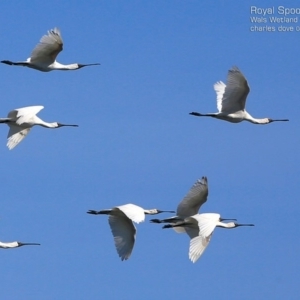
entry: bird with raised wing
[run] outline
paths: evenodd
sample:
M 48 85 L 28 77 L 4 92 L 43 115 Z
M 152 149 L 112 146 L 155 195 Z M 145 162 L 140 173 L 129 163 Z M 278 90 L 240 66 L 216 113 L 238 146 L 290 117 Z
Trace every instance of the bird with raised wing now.
M 223 120 L 234 123 L 238 123 L 244 121 L 248 121 L 254 124 L 268 124 L 277 121 L 290 121 L 287 119 L 281 119 L 261 118 L 263 119 L 254 118 L 247 112 L 245 108 L 246 100 L 248 94 L 250 90 L 246 79 L 239 69 L 237 67 L 233 67 L 228 73 L 227 82 L 227 86 L 221 81 L 214 84 L 214 88 L 216 92 L 217 96 L 217 105 L 218 113 L 212 113 L 204 114 L 196 112 L 191 112 L 190 115 L 202 117 L 211 117 Z
M 8 138 L 7 147 L 11 150 L 16 146 L 26 137 L 30 130 L 33 126 L 38 125 L 48 128 L 57 128 L 66 126 L 77 127 L 79 125 L 72 125 L 59 123 L 57 122 L 49 123 L 42 120 L 35 115 L 45 107 L 41 106 L 29 106 L 26 107 L 15 109 L 9 112 L 7 118 L 0 118 L 0 123 L 6 123 L 10 127 L 7 138 Z
M 76 63 L 64 65 L 57 62 L 56 59 L 57 55 L 63 50 L 63 42 L 59 28 L 55 28 L 48 31 L 48 34 L 43 36 L 40 41 L 33 50 L 30 57 L 25 61 L 13 62 L 9 60 L 3 60 L 0 62 L 9 65 L 19 66 L 23 66 L 35 69 L 40 71 L 47 72 L 54 70 L 76 70 L 86 66 L 101 65 L 98 63 L 86 64 L 82 64 Z
M 230 229 L 242 226 L 255 226 L 252 224 L 241 224 L 234 222 L 224 223 L 221 221 L 228 220 L 236 220 L 234 219 L 222 219 L 219 214 L 213 213 L 202 213 L 187 218 L 174 224 L 168 224 L 162 227 L 165 228 L 169 228 L 184 227 L 191 240 L 190 239 L 189 256 L 190 260 L 194 263 L 199 259 L 208 245 L 211 239 L 213 232 L 216 227 L 221 227 Z
M 32 245 L 41 245 L 38 243 L 26 243 L 15 241 L 16 242 L 11 242 L 3 243 L 5 242 L 0 242 L 0 248 L 5 249 L 15 248 L 23 246 Z
M 169 212 L 174 213 L 174 211 L 165 211 L 154 209 L 146 210 L 139 206 L 132 204 L 124 204 L 126 205 L 117 206 L 111 209 L 99 210 L 101 211 L 90 210 L 86 213 L 97 215 L 100 214 L 104 214 L 109 215 L 108 221 L 114 238 L 114 241 L 117 252 L 120 257 L 122 261 L 127 260 L 130 256 L 132 252 L 134 246 L 136 233 L 136 228 L 132 222 L 139 223 L 145 221 L 145 214 L 149 214 L 153 215 L 165 212 Z
M 202 178 L 197 180 L 191 188 L 187 194 L 178 205 L 177 209 L 176 216 L 170 218 L 159 220 L 161 219 L 151 219 L 150 222 L 155 223 L 175 223 L 179 221 L 183 221 L 184 218 L 195 215 L 197 214 L 201 206 L 207 201 L 208 193 L 208 184 L 207 177 L 203 176 Z M 174 230 L 179 233 L 185 232 L 185 229 L 180 227 L 174 227 Z

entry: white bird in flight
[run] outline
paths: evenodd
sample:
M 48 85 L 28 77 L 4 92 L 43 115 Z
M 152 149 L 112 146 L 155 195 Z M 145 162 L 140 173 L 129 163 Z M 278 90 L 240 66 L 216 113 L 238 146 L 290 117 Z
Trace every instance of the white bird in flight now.
M 240 224 L 233 222 L 225 223 L 221 222 L 229 219 L 222 219 L 219 214 L 213 213 L 203 213 L 201 214 L 197 214 L 193 216 L 185 218 L 185 219 L 174 224 L 167 224 L 162 228 L 169 228 L 184 227 L 186 232 L 190 238 L 189 256 L 190 260 L 194 263 L 199 259 L 208 245 L 212 236 L 213 232 L 216 227 L 230 228 L 234 228 L 242 226 L 255 226 L 252 224 Z
M 176 216 L 166 219 L 161 220 L 159 219 L 153 219 L 149 222 L 158 223 L 175 223 L 178 221 L 183 221 L 184 218 L 195 215 L 197 214 L 201 206 L 207 201 L 208 193 L 208 184 L 207 177 L 203 176 L 202 178 L 197 180 L 186 195 L 179 204 L 177 208 Z M 185 228 L 175 227 L 174 226 L 174 230 L 178 233 L 185 232 Z
M 246 79 L 237 67 L 233 67 L 228 73 L 227 82 L 227 86 L 221 81 L 214 84 L 214 88 L 216 92 L 217 96 L 217 103 L 218 113 L 213 113 L 203 114 L 196 112 L 191 112 L 190 115 L 202 117 L 211 117 L 227 121 L 234 123 L 238 123 L 245 120 L 255 124 L 268 124 L 272 122 L 279 121 L 290 121 L 287 119 L 276 119 L 264 118 L 260 119 L 254 118 L 245 110 L 245 105 L 247 96 L 250 90 Z
M 79 69 L 83 67 L 95 65 L 100 65 L 99 63 L 87 64 L 80 64 L 76 63 L 65 65 L 58 63 L 56 60 L 57 55 L 63 50 L 63 43 L 59 28 L 55 28 L 48 31 L 48 34 L 43 36 L 40 41 L 33 50 L 30 56 L 26 61 L 14 62 L 7 60 L 0 61 L 1 63 L 18 66 L 24 66 L 35 69 L 40 71 L 47 72 L 54 70 L 75 70 Z
M 14 242 L 7 242 L 9 243 L 0 242 L 0 248 L 4 249 L 15 248 L 28 245 L 41 245 L 38 243 L 25 243 L 16 241 Z
M 0 118 L 0 123 L 6 123 L 10 127 L 7 138 L 8 138 L 7 147 L 11 150 L 16 146 L 26 137 L 30 130 L 33 126 L 38 125 L 48 128 L 57 128 L 61 127 L 66 126 L 78 127 L 78 125 L 73 125 L 63 124 L 56 122 L 51 123 L 45 122 L 36 116 L 37 113 L 45 107 L 42 106 L 30 106 L 26 107 L 15 109 L 9 112 L 7 118 Z
M 117 206 L 111 209 L 99 210 L 101 211 L 89 210 L 87 213 L 96 215 L 101 214 L 105 214 L 110 215 L 108 219 L 111 230 L 114 237 L 114 241 L 116 249 L 122 261 L 127 260 L 130 256 L 134 246 L 136 233 L 136 229 L 133 222 L 138 223 L 145 221 L 145 214 L 157 214 L 165 212 L 175 212 L 173 211 L 164 211 L 156 209 L 145 210 L 143 208 L 133 204 L 127 204 L 125 205 Z

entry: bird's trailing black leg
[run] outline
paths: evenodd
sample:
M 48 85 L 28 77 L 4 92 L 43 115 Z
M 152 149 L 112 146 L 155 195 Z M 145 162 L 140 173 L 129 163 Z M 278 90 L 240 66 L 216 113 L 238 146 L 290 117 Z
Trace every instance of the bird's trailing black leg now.
M 203 114 L 196 112 L 193 112 L 189 113 L 190 115 L 202 117 L 202 116 L 207 117 L 205 116 L 212 117 L 216 117 L 216 114 L 211 113 L 207 114 Z
M 0 62 L 8 65 L 24 66 L 29 66 L 29 63 L 25 62 L 13 62 L 8 60 L 4 60 Z

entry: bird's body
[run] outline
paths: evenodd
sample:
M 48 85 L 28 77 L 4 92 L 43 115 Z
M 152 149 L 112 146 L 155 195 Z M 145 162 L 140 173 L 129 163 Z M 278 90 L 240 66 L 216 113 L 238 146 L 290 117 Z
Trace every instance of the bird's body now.
M 198 179 L 187 194 L 179 204 L 177 208 L 177 216 L 166 219 L 152 219 L 151 222 L 156 223 L 169 223 L 162 228 L 173 228 L 178 233 L 187 233 L 190 238 L 190 245 L 189 256 L 192 262 L 196 262 L 199 258 L 207 246 L 211 238 L 213 231 L 216 227 L 232 228 L 240 226 L 249 226 L 245 224 L 240 224 L 232 222 L 226 223 L 221 222 L 222 220 L 219 214 L 211 213 L 205 213 L 199 214 L 198 212 L 201 206 L 207 201 L 208 193 L 208 183 L 207 179 L 204 175 L 201 179 Z M 252 227 L 252 224 L 248 225 Z
M 33 126 L 38 125 L 48 128 L 57 128 L 67 126 L 77 127 L 79 125 L 72 125 L 62 124 L 57 122 L 49 123 L 42 120 L 35 115 L 45 107 L 41 106 L 29 106 L 27 107 L 15 109 L 9 112 L 7 118 L 0 118 L 0 123 L 6 123 L 10 127 L 9 132 L 7 137 L 8 139 L 7 145 L 10 150 L 20 143 L 26 136 L 30 130 Z
M 44 72 L 48 72 L 54 70 L 75 70 L 87 66 L 95 65 L 99 65 L 99 63 L 87 64 L 79 64 L 77 63 L 65 65 L 58 63 L 56 60 L 57 55 L 63 50 L 63 43 L 60 31 L 57 27 L 48 31 L 48 34 L 43 36 L 40 40 L 40 42 L 33 50 L 30 57 L 25 61 L 14 62 L 7 60 L 0 61 L 3 63 L 9 65 L 24 66 Z
M 0 242 L 0 248 L 5 249 L 15 248 L 28 245 L 41 245 L 38 243 L 26 243 L 14 241 L 15 242 L 11 242 L 3 243 L 5 242 Z
M 172 224 L 165 225 L 163 228 L 169 228 L 184 227 L 186 232 L 190 238 L 189 256 L 190 260 L 194 263 L 198 260 L 205 250 L 209 243 L 214 230 L 216 227 L 231 228 L 235 228 L 241 226 L 255 226 L 252 224 L 239 224 L 234 222 L 224 223 L 221 218 L 219 214 L 213 213 L 205 213 L 201 214 L 197 214 L 186 218 L 182 221 Z
M 252 117 L 245 109 L 246 99 L 250 90 L 246 79 L 237 67 L 233 67 L 228 73 L 227 82 L 227 86 L 221 81 L 216 83 L 214 86 L 217 96 L 217 103 L 218 113 L 213 113 L 203 114 L 196 112 L 191 112 L 190 114 L 195 116 L 204 117 L 211 117 L 227 121 L 233 123 L 237 123 L 241 122 L 245 120 L 254 124 L 268 124 L 272 122 L 279 121 L 288 121 L 288 119 L 276 119 L 264 118 L 260 119 Z
M 132 204 L 127 204 L 125 205 L 117 206 L 111 209 L 102 210 L 98 211 L 93 210 L 89 210 L 88 213 L 97 215 L 100 214 L 105 214 L 109 215 L 109 223 L 114 239 L 116 249 L 119 255 L 122 260 L 127 260 L 130 256 L 134 246 L 136 233 L 136 229 L 133 222 L 138 223 L 145 221 L 145 214 L 156 214 L 164 212 L 174 212 L 172 211 L 163 211 L 156 209 L 146 210 L 136 205 Z
M 208 193 L 208 184 L 207 177 L 203 176 L 202 178 L 197 180 L 191 188 L 187 194 L 178 205 L 176 213 L 177 215 L 173 217 L 166 219 L 161 220 L 157 219 L 152 219 L 151 222 L 156 223 L 175 223 L 179 221 L 183 221 L 187 217 L 197 214 L 201 206 L 207 201 Z M 185 232 L 185 228 L 175 227 L 174 226 L 174 230 L 178 233 Z

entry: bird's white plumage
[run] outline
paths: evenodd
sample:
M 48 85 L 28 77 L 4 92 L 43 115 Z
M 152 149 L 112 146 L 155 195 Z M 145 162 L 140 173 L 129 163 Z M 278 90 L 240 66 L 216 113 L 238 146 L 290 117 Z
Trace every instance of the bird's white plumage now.
M 0 242 L 0 248 L 6 249 L 11 248 L 15 248 L 19 246 L 17 241 L 13 242 L 9 242 L 3 243 L 5 242 Z
M 33 50 L 30 57 L 25 61 L 19 61 L 15 62 L 8 60 L 3 60 L 0 62 L 12 66 L 23 66 L 38 70 L 44 72 L 48 72 L 54 70 L 76 70 L 87 66 L 98 65 L 100 63 L 84 64 L 75 63 L 71 64 L 62 64 L 56 61 L 57 56 L 63 49 L 63 43 L 60 31 L 57 27 L 48 31 L 47 35 L 42 36 L 39 42 Z
M 127 260 L 130 256 L 134 246 L 136 234 L 136 229 L 133 222 L 138 223 L 145 221 L 145 214 L 158 214 L 164 212 L 175 212 L 173 211 L 165 211 L 154 209 L 146 210 L 139 206 L 132 204 L 124 204 L 126 205 L 117 206 L 111 209 L 107 209 L 98 211 L 93 210 L 89 210 L 88 213 L 96 215 L 101 214 L 105 214 L 109 215 L 109 223 L 114 239 L 116 249 L 118 253 L 122 260 Z
M 44 107 L 45 106 L 38 105 L 36 106 L 30 106 L 19 108 L 13 110 L 8 113 L 8 117 L 12 118 L 15 117 L 19 117 L 24 115 L 28 115 L 30 114 L 34 115 L 41 111 Z
M 125 205 L 117 206 L 116 205 L 115 210 L 116 208 L 122 211 L 128 218 L 137 223 L 143 222 L 145 220 L 145 216 L 144 209 L 139 206 L 132 204 L 127 204 Z
M 196 228 L 194 226 L 196 225 L 198 229 L 198 234 L 193 233 L 193 235 L 189 235 L 191 239 L 190 241 L 189 254 L 190 259 L 193 263 L 197 261 L 203 253 L 210 241 L 215 228 L 218 226 L 226 228 L 233 228 L 237 226 L 242 226 L 232 222 L 228 223 L 224 223 L 220 222 L 220 214 L 214 213 L 205 213 L 201 214 L 198 214 L 188 218 L 184 219 L 186 232 L 191 227 L 192 229 Z M 251 224 L 242 224 L 245 226 L 254 226 Z M 192 219 L 195 222 L 191 222 Z
M 208 191 L 208 184 L 207 177 L 203 176 L 202 178 L 197 180 L 190 189 L 186 195 L 178 205 L 177 210 L 177 215 L 173 217 L 166 219 L 161 220 L 155 219 L 150 220 L 155 223 L 167 223 L 176 224 L 181 221 L 190 216 L 197 214 L 201 206 L 207 201 Z M 187 233 L 187 229 L 184 227 L 177 226 L 173 227 L 174 231 L 178 233 Z
M 57 27 L 53 29 L 49 30 L 47 35 L 44 35 L 40 40 L 40 41 L 33 50 L 31 54 L 31 57 L 29 58 L 30 62 L 35 63 L 41 65 L 48 66 L 52 64 L 55 60 L 60 51 L 62 51 L 63 47 L 63 43 L 60 31 Z
M 8 118 L 10 118 L 17 122 L 16 123 L 16 124 L 21 125 L 24 123 L 28 123 L 34 116 L 44 108 L 43 106 L 27 106 L 29 107 L 18 108 L 13 110 L 8 113 Z
M 219 112 L 228 113 L 233 113 L 239 111 L 244 110 L 247 96 L 250 90 L 246 79 L 239 69 L 235 66 L 230 70 L 228 71 L 227 84 L 226 86 L 222 81 L 216 83 L 214 86 L 217 96 L 217 107 Z
M 127 204 L 125 205 L 117 206 L 112 209 L 109 218 L 109 223 L 114 239 L 116 249 L 118 253 L 122 260 L 127 260 L 130 256 L 134 246 L 136 233 L 136 229 L 133 222 L 139 223 L 145 221 L 145 216 L 144 209 L 136 205 L 132 204 Z
M 181 233 L 186 232 L 190 238 L 189 257 L 192 262 L 195 263 L 203 253 L 210 241 L 214 230 L 217 226 L 225 228 L 234 228 L 240 226 L 255 226 L 252 224 L 238 224 L 233 222 L 225 223 L 221 222 L 220 214 L 214 213 L 204 213 L 200 214 L 196 213 L 196 214 L 186 217 L 183 219 L 179 217 L 174 217 L 167 219 L 161 220 L 153 219 L 152 221 L 155 223 L 170 223 L 162 228 L 173 228 L 177 233 Z M 205 202 L 208 194 L 207 181 L 206 177 L 203 177 L 201 181 L 198 180 L 191 189 L 186 198 L 182 202 L 186 202 L 188 208 L 191 203 L 187 200 L 195 198 L 194 202 L 200 205 Z M 198 199 L 201 194 L 201 201 Z
M 208 191 L 208 185 L 207 178 L 203 176 L 202 178 L 197 180 L 191 188 L 187 194 L 179 204 L 177 208 L 177 216 L 184 218 L 197 214 L 202 204 L 203 204 L 207 201 Z
M 214 226 L 216 226 L 216 221 L 219 219 L 217 214 L 206 213 L 208 214 L 197 214 L 193 216 L 185 218 L 183 221 L 179 221 L 172 225 L 166 225 L 167 228 L 173 227 L 176 231 L 177 228 L 184 229 L 187 234 L 188 234 L 190 238 L 189 257 L 193 263 L 197 261 L 202 254 L 209 243 L 212 235 L 212 230 L 209 235 L 205 234 L 212 228 L 209 226 L 205 226 L 207 222 L 208 224 L 214 223 L 209 220 L 211 219 L 215 221 Z M 203 234 L 199 225 L 199 224 L 202 220 L 204 233 Z
M 35 115 L 45 107 L 41 106 L 27 106 L 29 107 L 18 108 L 13 110 L 9 112 L 7 118 L 0 118 L 0 123 L 6 123 L 10 127 L 7 138 L 8 138 L 7 145 L 10 150 L 16 146 L 26 137 L 30 130 L 33 126 L 38 125 L 48 128 L 56 128 L 64 126 L 72 126 L 76 127 L 79 125 L 70 125 L 58 123 L 57 122 L 49 123 L 42 120 Z
M 200 214 L 197 214 L 191 217 L 196 220 L 198 225 L 200 235 L 204 237 L 207 237 L 211 235 L 217 225 L 217 223 L 220 219 L 220 214 L 212 213 L 204 213 Z
M 226 85 L 221 81 L 214 83 L 214 88 L 217 95 L 217 106 L 218 112 L 221 112 L 222 110 L 222 105 L 223 95 L 225 91 Z
M 29 132 L 31 128 L 23 128 L 19 126 L 17 126 L 13 124 L 8 124 L 10 128 L 8 134 L 7 139 L 7 147 L 11 150 L 16 146 L 26 137 Z
M 208 245 L 210 241 L 212 234 L 211 235 L 207 237 L 203 237 L 200 235 L 195 237 L 190 240 L 189 255 L 190 260 L 194 263 L 199 259 Z
M 0 248 L 5 249 L 15 248 L 28 245 L 41 245 L 37 243 L 25 243 L 16 241 L 12 242 L 1 242 L 0 240 Z
M 254 118 L 248 113 L 245 108 L 247 95 L 249 94 L 250 89 L 246 79 L 239 69 L 237 67 L 233 67 L 228 71 L 227 82 L 227 86 L 221 81 L 215 83 L 214 86 L 217 96 L 217 103 L 218 113 L 209 113 L 205 114 L 197 112 L 191 112 L 190 115 L 201 117 L 212 117 L 218 119 L 227 121 L 233 123 L 238 123 L 243 121 L 247 121 L 256 124 L 269 124 L 273 122 L 284 121 L 290 121 L 286 119 Z
M 121 212 L 117 215 L 110 214 L 109 219 L 109 223 L 114 239 L 115 246 L 118 254 L 122 260 L 127 260 L 130 256 L 134 246 L 136 233 L 136 229 L 132 221 L 121 211 L 118 212 Z
M 11 150 L 19 144 L 27 135 L 29 133 L 32 126 L 28 126 L 28 123 L 32 123 L 34 122 L 34 118 L 37 113 L 45 107 L 41 106 L 27 106 L 29 107 L 18 108 L 13 110 L 9 112 L 7 117 L 10 121 L 11 122 L 7 123 L 10 129 L 9 130 L 7 137 L 8 138 L 7 143 L 7 147 Z M 26 123 L 27 125 L 23 124 Z
M 220 214 L 210 213 L 204 213 L 202 214 L 197 214 L 190 217 L 185 218 L 181 223 L 179 228 L 184 228 L 189 236 L 190 237 L 189 256 L 190 260 L 194 263 L 199 259 L 208 245 L 210 241 L 213 232 L 220 218 Z

